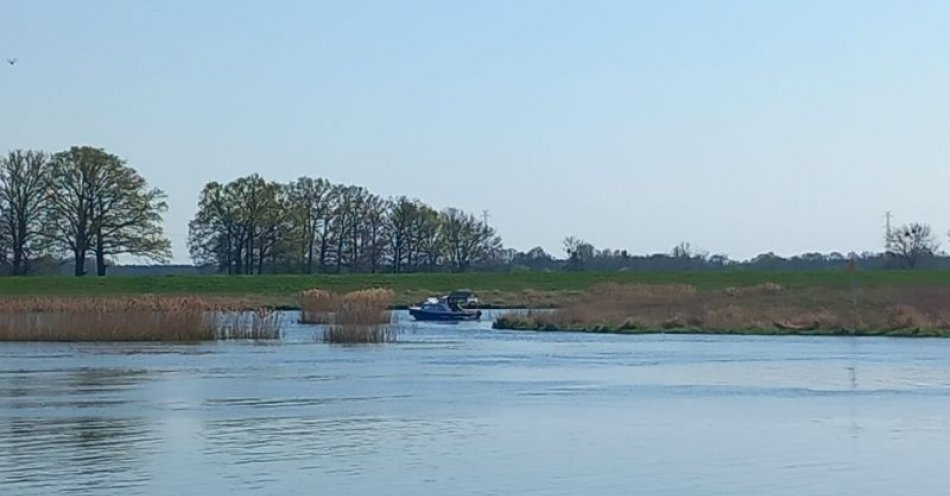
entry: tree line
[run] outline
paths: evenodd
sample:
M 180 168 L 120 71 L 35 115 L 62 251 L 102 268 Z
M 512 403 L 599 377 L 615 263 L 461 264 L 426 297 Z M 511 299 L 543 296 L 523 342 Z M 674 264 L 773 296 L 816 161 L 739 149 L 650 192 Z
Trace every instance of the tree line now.
M 453 207 L 438 211 L 419 200 L 406 197 L 383 198 L 359 186 L 333 184 L 325 179 L 304 177 L 288 183 L 271 182 L 255 174 L 226 183 L 210 182 L 201 191 L 197 215 L 189 224 L 189 250 L 197 265 L 214 267 L 220 272 L 230 274 L 293 273 L 324 273 L 450 271 L 461 272 L 481 268 L 496 261 L 502 252 L 502 241 L 493 228 L 472 214 Z
M 617 271 L 764 270 L 816 270 L 839 269 L 853 263 L 856 268 L 868 270 L 907 269 L 923 268 L 934 269 L 950 269 L 950 255 L 940 251 L 940 244 L 929 225 L 915 222 L 911 222 L 894 228 L 888 228 L 884 237 L 884 252 L 821 253 L 813 252 L 787 257 L 783 257 L 770 252 L 760 254 L 747 260 L 735 260 L 723 253 L 713 254 L 684 242 L 677 244 L 669 252 L 646 255 L 631 254 L 626 250 L 598 249 L 594 245 L 575 236 L 566 237 L 563 242 L 564 258 L 558 258 L 547 253 L 539 246 L 524 252 L 510 253 L 511 265 L 527 270 Z
M 162 215 L 166 210 L 165 195 L 160 189 L 150 188 L 144 178 L 119 157 L 94 147 L 74 147 L 53 154 L 37 150 L 12 150 L 0 159 L 0 261 L 14 275 L 29 275 L 33 264 L 45 260 L 71 258 L 74 262 L 74 275 L 86 275 L 87 257 L 95 258 L 96 273 L 101 276 L 106 274 L 109 262 L 117 255 L 128 254 L 163 262 L 171 257 L 170 243 L 163 233 Z
M 938 241 L 927 224 L 910 223 L 886 230 L 883 253 L 811 253 L 785 258 L 768 252 L 740 262 L 721 254 L 710 254 L 682 242 L 666 253 L 635 255 L 623 250 L 600 249 L 574 236 L 564 239 L 562 258 L 536 247 L 524 252 L 505 248 L 495 230 L 483 220 L 458 208 L 437 209 L 410 197 L 383 198 L 360 186 L 336 184 L 321 178 L 303 177 L 287 183 L 272 182 L 254 174 L 225 183 L 209 182 L 201 191 L 197 212 L 189 225 L 188 249 L 195 264 L 204 272 L 233 274 L 464 271 L 571 270 L 575 271 L 787 270 L 816 270 L 838 268 L 850 262 L 863 269 L 926 268 L 950 268 L 950 257 L 940 251 Z M 55 153 L 33 150 L 13 150 L 0 158 L 0 267 L 9 274 L 55 273 L 58 266 L 68 261 L 75 276 L 86 275 L 88 264 L 93 264 L 97 275 L 104 276 L 116 257 L 125 254 L 163 264 L 171 258 L 171 246 L 161 227 L 167 207 L 165 192 L 152 186 L 122 158 L 95 147 L 79 146 Z

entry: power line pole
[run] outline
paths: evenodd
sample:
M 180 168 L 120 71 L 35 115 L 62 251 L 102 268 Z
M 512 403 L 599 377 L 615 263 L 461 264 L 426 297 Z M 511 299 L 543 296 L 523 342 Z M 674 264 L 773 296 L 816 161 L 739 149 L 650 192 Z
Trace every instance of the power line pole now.
M 482 209 L 482 218 L 483 224 L 487 226 L 488 225 L 488 221 L 490 217 L 489 211 L 488 209 L 484 209 L 483 211 Z
M 885 214 L 886 223 L 885 227 L 886 231 L 885 242 L 885 249 L 890 251 L 891 246 L 890 246 L 892 234 L 891 227 L 892 211 L 886 211 Z

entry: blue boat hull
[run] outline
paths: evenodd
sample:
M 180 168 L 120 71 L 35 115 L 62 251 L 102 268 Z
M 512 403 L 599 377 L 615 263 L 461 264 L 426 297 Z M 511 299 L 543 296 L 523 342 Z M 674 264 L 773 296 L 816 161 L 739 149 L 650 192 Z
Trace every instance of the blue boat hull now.
M 469 312 L 456 312 L 432 311 L 415 308 L 410 308 L 409 313 L 415 320 L 422 321 L 476 321 L 480 319 L 481 311 Z

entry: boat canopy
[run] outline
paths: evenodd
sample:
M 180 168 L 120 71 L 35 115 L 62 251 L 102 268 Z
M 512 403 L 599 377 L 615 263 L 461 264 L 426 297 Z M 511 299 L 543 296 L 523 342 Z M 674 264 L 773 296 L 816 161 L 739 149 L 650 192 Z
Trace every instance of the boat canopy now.
M 447 298 L 457 300 L 478 300 L 477 294 L 472 291 L 468 290 L 458 290 L 450 292 Z
M 448 305 L 454 309 L 460 309 L 474 305 L 478 305 L 479 301 L 477 296 L 474 292 L 467 290 L 456 290 L 448 294 L 445 298 Z

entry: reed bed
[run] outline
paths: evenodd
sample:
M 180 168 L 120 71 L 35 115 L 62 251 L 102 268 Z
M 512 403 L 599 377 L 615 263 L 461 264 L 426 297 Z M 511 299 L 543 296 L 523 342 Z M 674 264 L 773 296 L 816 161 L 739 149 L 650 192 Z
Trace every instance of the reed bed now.
M 143 296 L 131 298 L 59 298 L 33 297 L 0 299 L 0 341 L 148 341 L 193 342 L 220 339 L 277 339 L 281 328 L 279 314 L 266 310 L 247 313 L 235 308 L 230 308 L 220 303 L 212 303 L 198 297 L 176 297 Z
M 216 338 L 222 340 L 273 340 L 280 339 L 281 331 L 281 314 L 273 309 L 264 308 L 251 311 L 237 311 L 233 310 L 219 311 L 215 317 L 218 324 Z
M 324 336 L 325 341 L 332 343 L 354 344 L 361 343 L 377 343 L 392 342 L 396 340 L 396 329 L 391 323 L 392 318 L 391 309 L 394 295 L 392 291 L 383 289 L 371 289 L 351 292 L 338 299 L 339 303 L 332 315 L 331 323 L 326 330 Z
M 298 295 L 298 303 L 301 309 L 299 323 L 318 324 L 329 324 L 335 312 L 341 304 L 341 299 L 339 295 L 326 291 L 318 289 L 311 289 L 302 291 Z
M 571 303 L 559 309 L 539 312 L 512 312 L 498 316 L 495 328 L 537 330 L 574 330 L 598 332 L 688 332 L 763 334 L 836 334 L 918 336 L 950 336 L 950 287 L 930 287 L 870 288 L 864 291 L 846 288 L 785 287 L 769 282 L 755 285 L 701 292 L 688 285 L 637 285 L 605 284 L 596 286 Z

